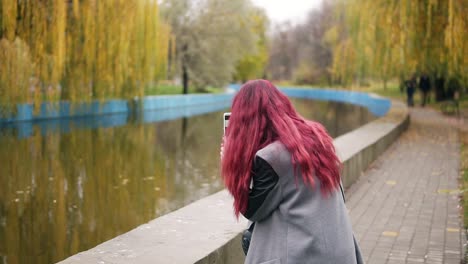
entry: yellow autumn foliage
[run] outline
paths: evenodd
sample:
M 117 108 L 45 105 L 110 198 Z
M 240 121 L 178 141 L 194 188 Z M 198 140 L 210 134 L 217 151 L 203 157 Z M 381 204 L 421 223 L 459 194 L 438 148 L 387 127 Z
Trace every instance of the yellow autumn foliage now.
M 66 1 L 60 0 L 38 1 L 0 0 L 0 107 L 10 106 L 17 103 L 27 103 L 54 100 L 88 100 L 108 98 L 127 98 L 143 95 L 145 87 L 166 76 L 167 59 L 170 39 L 172 39 L 169 26 L 159 18 L 158 1 L 146 0 L 78 0 Z
M 468 82 L 467 78 L 468 62 L 466 55 L 468 51 L 468 36 L 467 32 L 468 24 L 468 5 L 466 1 L 452 0 L 402 0 L 398 1 L 376 0 L 349 0 L 339 2 L 343 8 L 341 14 L 347 18 L 343 29 L 347 34 L 347 38 L 335 45 L 336 49 L 340 49 L 344 46 L 353 48 L 356 55 L 353 63 L 343 60 L 341 56 L 334 56 L 334 64 L 335 74 L 340 78 L 372 77 L 387 80 L 394 77 L 407 78 L 415 73 L 425 72 L 435 76 L 442 76 L 459 79 L 466 86 Z M 344 67 L 350 69 L 346 71 L 336 69 Z M 349 39 L 353 45 L 345 44 Z

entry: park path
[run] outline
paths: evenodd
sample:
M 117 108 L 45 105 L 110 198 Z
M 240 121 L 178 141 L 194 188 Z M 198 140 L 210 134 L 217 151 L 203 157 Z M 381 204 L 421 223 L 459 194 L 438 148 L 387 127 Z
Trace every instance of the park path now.
M 366 263 L 373 264 L 432 263 L 460 263 L 462 252 L 462 225 L 459 206 L 458 179 L 460 163 L 458 131 L 453 125 L 453 121 L 432 110 L 413 107 L 411 111 L 411 121 L 408 130 L 382 155 L 371 166 L 347 192 L 347 204 L 356 238 L 359 242 Z

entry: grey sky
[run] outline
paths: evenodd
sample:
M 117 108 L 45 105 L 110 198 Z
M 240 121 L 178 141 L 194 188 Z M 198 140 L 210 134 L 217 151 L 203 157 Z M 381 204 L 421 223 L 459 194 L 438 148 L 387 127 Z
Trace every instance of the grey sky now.
M 303 20 L 308 12 L 312 9 L 320 6 L 323 0 L 251 0 L 256 6 L 262 7 L 266 10 L 267 14 L 273 23 L 283 22 L 287 20 L 291 20 L 293 22 L 299 22 Z

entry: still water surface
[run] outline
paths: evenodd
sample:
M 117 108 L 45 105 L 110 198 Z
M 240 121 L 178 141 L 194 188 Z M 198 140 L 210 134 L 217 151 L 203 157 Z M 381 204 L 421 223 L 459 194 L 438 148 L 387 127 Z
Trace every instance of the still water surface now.
M 86 250 L 162 215 L 223 189 L 219 174 L 219 145 L 222 135 L 222 111 L 192 117 L 148 124 L 130 122 L 120 127 L 88 129 L 74 129 L 65 133 L 56 132 L 44 133 L 37 125 L 33 126 L 32 136 L 20 139 L 13 129 L 0 129 L 0 263 L 51 263 L 59 261 L 80 251 Z M 305 117 L 321 122 L 334 138 L 375 119 L 365 108 L 347 104 L 294 99 L 295 108 Z

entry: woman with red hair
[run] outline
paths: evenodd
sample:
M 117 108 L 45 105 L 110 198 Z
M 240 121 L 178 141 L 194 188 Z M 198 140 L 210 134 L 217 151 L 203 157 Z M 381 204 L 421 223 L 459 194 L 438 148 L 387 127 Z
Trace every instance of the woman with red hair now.
M 255 223 L 245 263 L 291 264 L 318 263 L 354 264 L 362 262 L 360 251 L 353 234 L 340 184 L 340 162 L 335 152 L 332 139 L 321 124 L 306 120 L 297 113 L 288 98 L 267 80 L 252 80 L 243 85 L 233 100 L 229 125 L 223 140 L 222 155 L 222 173 L 225 185 L 234 198 L 234 212 L 237 217 L 241 214 L 251 221 Z

